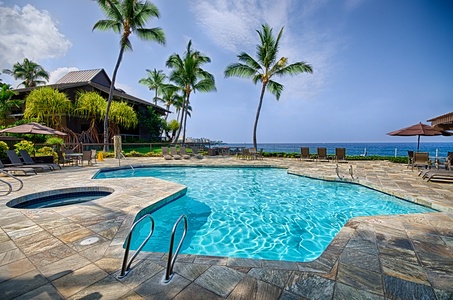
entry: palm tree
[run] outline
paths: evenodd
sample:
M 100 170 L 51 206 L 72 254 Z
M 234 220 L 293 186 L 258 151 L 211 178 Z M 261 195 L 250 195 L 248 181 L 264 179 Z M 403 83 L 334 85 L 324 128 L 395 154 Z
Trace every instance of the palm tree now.
M 259 103 L 255 119 L 253 135 L 253 142 L 254 148 L 257 148 L 256 134 L 259 117 L 264 95 L 266 89 L 275 96 L 278 101 L 283 90 L 283 85 L 273 80 L 272 77 L 277 76 L 292 75 L 296 75 L 300 73 L 313 73 L 312 66 L 304 62 L 297 62 L 292 64 L 288 64 L 288 58 L 282 57 L 277 60 L 277 55 L 279 46 L 279 42 L 283 31 L 283 27 L 279 32 L 276 40 L 272 34 L 272 29 L 267 24 L 263 24 L 262 31 L 257 31 L 260 38 L 261 44 L 257 46 L 257 61 L 248 54 L 243 52 L 237 56 L 240 63 L 235 63 L 228 66 L 224 72 L 226 78 L 233 76 L 247 78 L 251 78 L 254 83 L 261 82 L 262 86 Z
M 5 84 L 0 82 L 0 124 L 5 125 L 6 121 L 9 117 L 8 116 L 12 109 L 16 108 L 20 108 L 23 102 L 23 100 L 16 99 L 12 99 L 13 96 L 17 94 L 14 92 L 9 84 Z
M 162 92 L 162 88 L 164 84 L 164 82 L 167 77 L 162 70 L 158 70 L 154 69 L 152 71 L 148 69 L 146 69 L 148 76 L 147 78 L 143 78 L 139 80 L 139 83 L 144 85 L 148 87 L 151 90 L 155 90 L 154 104 L 157 104 L 157 100 L 161 100 L 157 96 Z
M 166 62 L 166 66 L 173 69 L 170 75 L 170 80 L 183 90 L 185 97 L 182 109 L 180 125 L 181 125 L 175 138 L 175 142 L 178 140 L 182 128 L 184 129 L 183 134 L 183 143 L 185 143 L 186 124 L 188 113 L 188 109 L 190 102 L 190 96 L 192 91 L 208 92 L 216 90 L 214 76 L 200 67 L 202 66 L 200 65 L 211 62 L 210 58 L 195 50 L 191 49 L 192 42 L 189 40 L 184 57 L 182 58 L 177 54 L 172 54 Z
M 151 17 L 159 18 L 159 12 L 156 6 L 148 1 L 130 0 L 96 0 L 108 19 L 97 21 L 92 30 L 112 30 L 117 33 L 121 34 L 119 55 L 114 69 L 107 103 L 106 112 L 104 119 L 104 151 L 108 151 L 108 115 L 113 96 L 113 91 L 117 73 L 125 50 L 132 50 L 132 46 L 129 37 L 132 33 L 136 33 L 141 40 L 155 41 L 160 44 L 165 44 L 165 34 L 161 28 L 143 28 Z
M 43 69 L 43 67 L 36 63 L 25 58 L 22 64 L 18 62 L 14 64 L 12 70 L 8 69 L 2 69 L 3 73 L 13 76 L 16 80 L 19 79 L 24 79 L 18 86 L 23 85 L 26 87 L 34 87 L 40 84 L 44 84 L 49 78 L 49 73 Z M 45 81 L 40 79 L 45 79 Z

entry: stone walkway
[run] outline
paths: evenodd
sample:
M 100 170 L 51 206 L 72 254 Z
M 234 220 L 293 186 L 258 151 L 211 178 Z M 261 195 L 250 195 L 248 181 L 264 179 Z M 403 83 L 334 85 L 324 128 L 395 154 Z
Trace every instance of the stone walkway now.
M 131 158 L 126 160 L 134 166 L 171 164 L 224 166 L 245 165 L 263 165 L 288 168 L 289 173 L 330 180 L 352 181 L 440 210 L 434 213 L 424 214 L 363 217 L 351 219 L 341 230 L 322 255 L 313 262 L 305 263 L 184 255 L 180 255 L 175 265 L 173 279 L 167 284 L 163 284 L 167 256 L 163 253 L 141 253 L 134 263 L 132 272 L 123 279 L 117 279 L 124 251 L 122 245 L 137 212 L 153 203 L 174 198 L 185 192 L 185 186 L 153 178 L 142 180 L 135 178 L 94 180 L 89 178 L 100 168 L 117 166 L 117 161 L 108 159 L 91 167 L 65 167 L 61 170 L 25 177 L 23 190 L 0 198 L 0 299 L 230 299 L 453 299 L 453 184 L 425 182 L 414 172 L 404 166 L 387 162 L 355 162 L 339 165 L 339 177 L 337 177 L 334 163 L 304 162 L 294 159 L 265 159 L 261 161 L 243 161 L 228 157 L 167 161 L 160 158 Z M 71 187 L 107 187 L 116 191 L 108 196 L 88 203 L 44 209 L 13 209 L 5 205 L 9 200 L 33 193 Z M 350 165 L 353 169 L 353 179 L 349 173 Z

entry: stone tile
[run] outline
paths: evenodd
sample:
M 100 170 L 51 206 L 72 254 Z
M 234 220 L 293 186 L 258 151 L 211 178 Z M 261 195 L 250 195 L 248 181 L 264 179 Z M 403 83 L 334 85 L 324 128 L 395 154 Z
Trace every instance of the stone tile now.
M 92 235 L 95 233 L 90 230 L 85 228 L 82 228 L 77 230 L 66 233 L 57 237 L 65 243 L 71 243 L 73 242 Z
M 52 283 L 55 287 L 65 298 L 69 297 L 93 284 L 109 275 L 93 264 L 90 264 L 86 266 L 76 270 L 53 281 Z
M 334 296 L 333 298 L 337 300 L 348 300 L 352 299 L 357 300 L 384 300 L 384 296 L 374 294 L 364 290 L 360 290 L 350 286 L 337 282 L 336 285 L 335 289 Z
M 118 258 L 109 258 L 105 257 L 96 261 L 95 260 L 95 264 L 106 272 L 110 274 L 112 274 L 121 270 L 122 264 L 122 259 Z
M 321 277 L 317 275 L 306 273 L 294 272 L 291 277 L 285 290 L 293 294 L 295 294 L 304 298 L 316 300 L 317 299 L 331 299 L 333 295 L 334 289 L 335 281 L 329 280 Z
M 130 292 L 128 293 L 124 296 L 118 299 L 121 300 L 143 300 L 144 298 L 136 293 L 134 292 Z
M 406 260 L 403 256 L 401 259 L 393 258 L 389 259 L 386 257 L 381 256 L 381 260 L 380 258 L 383 274 L 390 276 L 397 277 L 405 280 L 412 281 L 422 284 L 429 282 L 425 271 L 422 266 L 419 265 L 417 261 Z
M 350 248 L 346 248 L 343 252 L 340 257 L 340 262 L 344 265 L 350 265 L 378 273 L 381 271 L 380 266 L 379 260 L 377 255 L 373 255 L 363 252 L 355 250 L 351 250 Z
M 178 294 L 186 287 L 190 284 L 190 281 L 182 277 L 177 274 L 175 274 L 169 283 L 165 284 L 161 281 L 165 273 L 166 272 L 162 271 L 157 274 L 141 284 L 135 289 L 135 292 L 140 295 L 147 299 L 152 299 L 161 300 L 172 299 Z
M 2 300 L 12 299 L 29 292 L 35 290 L 35 289 L 48 283 L 45 277 L 43 277 L 40 273 L 34 270 L 11 279 L 7 281 L 0 282 L 0 290 L 2 294 Z
M 64 299 L 53 286 L 52 284 L 48 283 L 20 296 L 14 299 L 16 300 L 20 300 L 39 299 L 51 299 L 53 300 Z
M 239 283 L 231 293 L 227 299 L 260 299 L 267 300 L 278 299 L 281 293 L 282 289 L 270 284 L 256 279 L 256 278 L 249 276 L 245 276 Z
M 17 249 L 17 247 L 13 241 L 9 240 L 0 243 L 0 253 L 4 253 L 12 250 Z
M 3 228 L 7 233 L 10 237 L 11 239 L 15 240 L 19 238 L 28 236 L 29 235 L 34 234 L 37 232 L 42 231 L 44 230 L 37 225 L 33 223 L 31 224 L 26 223 L 26 224 L 11 225 L 7 227 L 3 227 Z
M 100 259 L 104 254 L 111 243 L 103 237 L 98 235 L 91 235 L 82 238 L 82 239 L 73 242 L 69 244 L 70 247 L 82 255 L 87 258 L 92 258 L 91 261 Z
M 56 261 L 53 263 L 39 267 L 39 269 L 43 275 L 47 277 L 51 281 L 71 273 L 78 269 L 79 269 L 91 263 L 90 262 L 78 254 L 75 254 Z
M 337 277 L 337 281 L 361 290 L 365 290 L 369 291 L 373 293 L 382 295 L 383 293 L 382 279 L 381 274 L 357 267 L 350 265 L 344 265 L 340 262 L 338 269 Z
M 113 276 L 107 276 L 92 285 L 71 296 L 68 300 L 75 299 L 82 299 L 86 300 L 91 299 L 104 299 L 108 300 L 110 299 L 115 300 L 120 298 L 124 296 L 129 293 L 130 289 L 126 286 L 120 282 Z
M 60 245 L 53 248 L 47 249 L 36 254 L 28 257 L 33 264 L 39 269 L 46 267 L 46 266 L 59 260 L 70 256 L 75 254 L 75 252 L 65 244 Z
M 58 226 L 51 226 L 46 230 L 49 232 L 53 235 L 58 236 L 56 237 L 84 228 L 80 225 L 75 223 L 68 219 L 62 219 L 65 220 L 61 223 L 64 225 Z M 61 225 L 58 223 L 54 225 Z M 54 221 L 57 222 L 59 221 Z
M 44 232 L 36 235 L 30 235 L 24 238 L 21 238 L 22 242 L 16 242 L 19 248 L 27 255 L 33 255 L 47 250 L 55 247 L 63 245 L 60 240 Z M 27 239 L 29 241 L 23 241 L 23 239 Z
M 127 276 L 119 280 L 130 288 L 134 288 L 150 278 L 161 272 L 164 268 L 155 262 L 147 260 L 142 260 L 133 263 L 132 267 Z M 121 269 L 120 271 L 115 272 L 113 276 L 119 277 Z
M 391 299 L 436 299 L 435 294 L 431 286 L 427 285 L 419 284 L 394 277 L 384 275 L 385 297 Z
M 230 293 L 244 276 L 244 274 L 227 267 L 213 265 L 205 272 L 199 277 L 194 282 L 206 289 L 210 290 L 218 295 L 223 297 L 227 297 Z
M 278 287 L 282 288 L 285 286 L 291 275 L 291 272 L 290 272 L 286 270 L 279 270 L 264 268 L 252 268 L 247 274 L 259 280 L 269 283 Z
M 192 283 L 189 285 L 180 292 L 177 296 L 172 299 L 177 300 L 184 300 L 188 299 L 193 300 L 207 300 L 205 299 L 213 300 L 217 300 L 224 299 L 224 298 L 217 295 L 210 291 L 209 291 L 194 283 Z
M 209 268 L 209 265 L 201 264 L 181 263 L 176 263 L 174 266 L 173 271 L 184 277 L 189 280 L 193 281 L 199 277 L 204 272 Z
M 261 267 L 261 260 L 252 259 L 236 258 L 228 258 L 227 266 L 232 267 L 242 267 L 257 268 Z
M 429 270 L 427 270 L 427 274 L 430 282 L 433 288 L 440 290 L 443 290 L 448 291 L 453 293 L 453 275 L 451 271 L 453 268 L 451 268 L 447 271 Z
M 16 248 L 2 253 L 0 253 L 0 266 L 1 266 L 20 260 L 26 257 L 20 250 Z
M 202 264 L 217 265 L 227 265 L 228 259 L 229 258 L 224 257 L 206 256 L 197 256 L 194 261 L 194 263 Z
M 35 268 L 30 262 L 27 258 L 24 258 L 2 266 L 0 266 L 0 282 L 5 281 L 9 279 L 14 278 L 28 272 L 35 270 Z

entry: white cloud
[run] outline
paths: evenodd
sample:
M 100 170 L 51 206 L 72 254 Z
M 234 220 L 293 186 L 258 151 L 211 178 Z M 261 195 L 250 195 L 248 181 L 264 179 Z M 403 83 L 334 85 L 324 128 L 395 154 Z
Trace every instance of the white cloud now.
M 49 75 L 49 80 L 48 84 L 53 84 L 55 83 L 65 75 L 69 72 L 73 71 L 77 71 L 80 70 L 76 67 L 61 67 L 57 69 L 50 72 Z
M 38 63 L 42 59 L 58 57 L 65 55 L 71 45 L 70 41 L 58 30 L 57 25 L 52 19 L 48 11 L 44 10 L 40 11 L 33 6 L 28 4 L 21 8 L 17 6 L 12 7 L 0 6 L 0 53 L 3 53 L 0 57 L 0 68 L 11 68 L 14 63 L 18 62 L 22 62 L 24 58 L 28 58 Z

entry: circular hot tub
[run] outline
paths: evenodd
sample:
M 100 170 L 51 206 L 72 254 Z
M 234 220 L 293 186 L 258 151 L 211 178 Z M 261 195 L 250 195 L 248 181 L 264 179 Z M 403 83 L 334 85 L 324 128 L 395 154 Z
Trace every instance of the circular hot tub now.
M 110 195 L 114 190 L 110 188 L 94 186 L 96 187 L 80 187 L 61 189 L 53 190 L 31 194 L 16 198 L 6 203 L 7 207 L 22 209 L 31 209 L 63 206 L 81 203 L 94 200 Z

